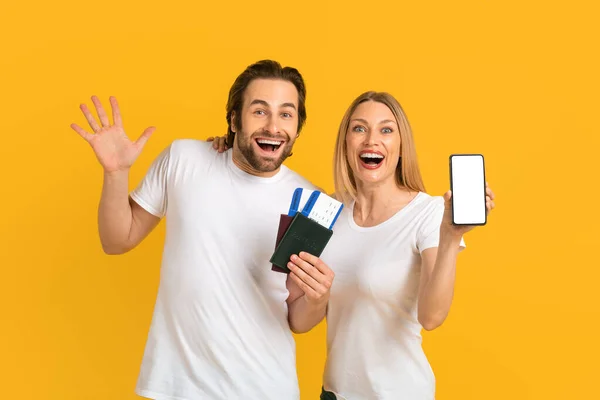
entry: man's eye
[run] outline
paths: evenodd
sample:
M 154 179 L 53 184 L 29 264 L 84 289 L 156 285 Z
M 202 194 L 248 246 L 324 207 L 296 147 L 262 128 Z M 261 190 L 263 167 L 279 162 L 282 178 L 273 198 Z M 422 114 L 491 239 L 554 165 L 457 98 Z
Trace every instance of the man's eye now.
M 257 110 L 253 113 L 259 115 L 263 115 L 266 113 L 262 110 Z
M 288 113 L 282 113 L 282 116 L 285 118 L 291 118 L 292 116 L 292 114 Z

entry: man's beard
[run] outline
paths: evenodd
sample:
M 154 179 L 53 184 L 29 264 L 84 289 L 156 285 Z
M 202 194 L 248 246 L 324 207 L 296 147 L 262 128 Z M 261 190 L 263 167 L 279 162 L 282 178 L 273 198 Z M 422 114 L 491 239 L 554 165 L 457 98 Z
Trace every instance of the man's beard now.
M 245 135 L 240 129 L 236 139 L 238 147 L 241 153 L 253 169 L 259 172 L 272 172 L 278 169 L 286 158 L 291 154 L 293 144 L 285 138 L 275 136 L 261 132 L 256 132 L 250 136 Z M 254 146 L 255 138 L 258 137 L 275 140 L 284 140 L 283 148 L 278 158 L 265 157 L 257 154 Z

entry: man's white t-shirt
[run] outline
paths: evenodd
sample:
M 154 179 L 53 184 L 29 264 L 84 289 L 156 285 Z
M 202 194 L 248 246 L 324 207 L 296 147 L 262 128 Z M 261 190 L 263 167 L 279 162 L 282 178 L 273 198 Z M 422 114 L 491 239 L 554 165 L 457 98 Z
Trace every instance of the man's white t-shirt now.
M 299 393 L 295 363 L 295 345 L 288 323 L 286 275 L 272 271 L 269 260 L 274 250 L 280 215 L 287 213 L 295 189 L 301 187 L 316 189 L 312 184 L 283 165 L 275 176 L 267 178 L 253 176 L 242 171 L 232 162 L 232 151 L 221 153 L 214 151 L 211 143 L 192 140 L 176 140 L 153 163 L 144 179 L 131 194 L 132 199 L 150 213 L 159 217 L 166 216 L 166 233 L 158 294 L 136 389 L 138 395 L 158 400 L 235 399 L 299 399 Z
M 435 388 L 434 375 L 422 348 L 421 326 L 417 318 L 417 305 L 421 263 L 421 253 L 426 249 L 438 246 L 440 226 L 444 210 L 444 201 L 442 197 L 432 197 L 421 191 L 412 201 L 387 221 L 373 227 L 359 227 L 353 219 L 353 204 L 343 210 L 334 229 L 334 233 L 321 258 L 335 273 L 327 313 L 327 339 L 328 353 L 324 379 L 324 389 L 336 394 L 337 399 L 352 400 L 434 400 Z

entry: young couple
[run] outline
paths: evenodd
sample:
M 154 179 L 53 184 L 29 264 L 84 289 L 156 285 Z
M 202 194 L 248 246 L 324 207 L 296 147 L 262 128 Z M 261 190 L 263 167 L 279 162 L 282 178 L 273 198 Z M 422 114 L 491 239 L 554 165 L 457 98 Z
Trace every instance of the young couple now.
M 111 97 L 112 124 L 98 97 L 92 97 L 98 120 L 86 105 L 80 106 L 92 131 L 71 125 L 89 143 L 105 172 L 99 211 L 99 235 L 106 254 L 122 254 L 134 248 L 166 217 L 166 234 L 161 267 L 160 285 L 135 393 L 143 397 L 160 400 L 231 399 L 299 399 L 293 332 L 306 332 L 326 317 L 328 354 L 321 399 L 434 399 L 435 379 L 421 346 L 421 329 L 433 330 L 445 320 L 452 302 L 457 255 L 464 246 L 463 235 L 474 227 L 454 226 L 451 221 L 451 192 L 437 198 L 426 194 L 420 174 L 410 125 L 399 103 L 387 93 L 366 92 L 352 102 L 340 124 L 335 152 L 335 196 L 346 204 L 334 228 L 334 234 L 320 258 L 302 253 L 291 257 L 289 275 L 272 271 L 269 260 L 274 248 L 280 215 L 286 212 L 294 190 L 299 187 L 314 190 L 319 189 L 281 163 L 289 156 L 306 119 L 306 90 L 302 76 L 297 70 L 266 59 L 246 67 L 231 86 L 227 107 L 228 135 L 212 141 L 176 140 L 157 157 L 141 182 L 129 193 L 129 170 L 155 128 L 148 128 L 133 142 L 125 133 L 117 101 Z M 493 192 L 487 187 L 487 210 L 494 209 Z M 225 137 L 232 150 L 225 151 Z

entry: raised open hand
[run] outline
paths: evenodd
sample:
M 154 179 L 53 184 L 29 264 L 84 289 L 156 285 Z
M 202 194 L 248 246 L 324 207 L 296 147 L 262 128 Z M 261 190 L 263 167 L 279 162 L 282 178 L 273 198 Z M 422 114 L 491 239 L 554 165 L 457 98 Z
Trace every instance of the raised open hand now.
M 129 169 L 141 152 L 143 147 L 155 129 L 154 127 L 147 128 L 136 141 L 131 141 L 126 134 L 123 127 L 120 112 L 116 98 L 110 96 L 110 103 L 112 108 L 113 124 L 111 125 L 108 117 L 98 97 L 92 95 L 92 101 L 96 109 L 100 123 L 98 123 L 90 110 L 85 104 L 81 104 L 80 108 L 94 133 L 88 132 L 76 124 L 71 124 L 71 128 L 74 130 L 90 144 L 98 160 L 106 172 L 115 172 Z

